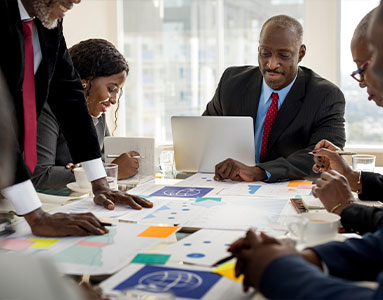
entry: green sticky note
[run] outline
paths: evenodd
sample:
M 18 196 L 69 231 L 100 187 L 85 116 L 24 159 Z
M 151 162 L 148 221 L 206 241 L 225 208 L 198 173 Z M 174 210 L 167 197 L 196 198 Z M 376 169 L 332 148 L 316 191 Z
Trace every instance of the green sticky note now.
M 221 202 L 221 198 L 206 197 L 204 198 L 197 197 L 196 200 L 196 202 L 200 202 L 208 200 L 214 201 Z
M 142 198 L 146 198 L 144 199 L 149 198 L 150 198 L 150 196 L 144 195 L 136 195 Z
M 168 260 L 170 257 L 170 255 L 162 254 L 155 254 L 149 253 L 147 254 L 137 254 L 131 262 L 132 263 L 152 264 L 165 264 Z

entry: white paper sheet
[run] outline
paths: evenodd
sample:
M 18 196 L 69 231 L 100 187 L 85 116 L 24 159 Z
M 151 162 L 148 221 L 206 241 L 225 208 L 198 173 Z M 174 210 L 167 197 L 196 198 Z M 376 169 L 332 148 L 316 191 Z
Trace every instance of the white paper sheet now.
M 223 300 L 239 300 L 252 299 L 254 296 L 254 289 L 247 293 L 242 292 L 242 283 L 233 281 L 225 277 L 218 277 L 218 281 L 212 282 L 207 277 L 208 273 L 211 269 L 202 267 L 173 265 L 159 266 L 152 267 L 154 271 L 141 273 L 149 266 L 140 264 L 130 264 L 130 265 L 101 283 L 100 286 L 106 296 L 119 296 L 119 299 L 133 299 L 122 296 L 132 292 L 132 289 L 123 291 L 116 291 L 116 287 L 127 280 L 132 280 L 136 283 L 134 291 L 147 296 L 160 295 L 163 293 L 170 295 L 176 290 L 180 291 L 186 297 L 173 296 L 175 297 L 170 299 L 193 299 L 214 300 L 218 299 Z M 205 286 L 207 290 L 204 292 L 200 291 Z M 204 274 L 198 273 L 193 272 L 204 272 Z
M 168 246 L 157 253 L 167 254 L 171 254 L 171 260 L 175 262 L 185 262 L 198 265 L 207 266 L 211 266 L 219 260 L 230 255 L 227 249 L 231 244 L 239 238 L 245 236 L 246 231 L 234 231 L 212 230 L 202 229 L 173 244 Z
M 112 274 L 128 264 L 134 258 L 136 254 L 148 251 L 163 241 L 163 238 L 141 237 L 137 236 L 150 226 L 135 224 L 117 223 L 113 226 L 109 227 L 110 232 L 106 235 L 98 236 L 93 235 L 85 237 L 78 237 L 44 238 L 33 236 L 27 223 L 23 221 L 16 225 L 16 233 L 7 237 L 10 241 L 4 239 L 0 240 L 0 248 L 7 249 L 4 243 L 8 243 L 9 247 L 24 247 L 23 252 L 33 255 L 47 255 L 52 257 L 58 265 L 60 271 L 66 274 L 89 274 L 93 275 Z M 27 247 L 23 246 L 23 243 L 32 243 Z

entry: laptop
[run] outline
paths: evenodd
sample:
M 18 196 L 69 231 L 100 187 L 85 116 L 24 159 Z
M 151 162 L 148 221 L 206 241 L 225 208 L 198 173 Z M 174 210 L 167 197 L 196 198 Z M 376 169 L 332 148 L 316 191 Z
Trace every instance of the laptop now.
M 175 164 L 177 171 L 186 172 L 191 172 L 214 173 L 216 164 L 228 158 L 231 158 L 250 166 L 255 166 L 254 126 L 252 117 L 206 116 L 173 116 L 171 120 L 173 139 L 175 160 Z

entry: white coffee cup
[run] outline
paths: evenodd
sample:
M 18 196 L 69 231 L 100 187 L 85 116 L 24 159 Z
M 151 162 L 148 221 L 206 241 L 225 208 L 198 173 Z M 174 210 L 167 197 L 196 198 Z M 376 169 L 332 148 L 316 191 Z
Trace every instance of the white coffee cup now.
M 291 222 L 288 226 L 291 235 L 301 241 L 307 245 L 311 245 L 313 244 L 320 243 L 334 239 L 338 232 L 340 216 L 336 214 L 324 212 L 309 212 L 301 214 L 295 222 Z
M 76 168 L 73 170 L 76 182 L 78 186 L 82 189 L 91 189 L 91 184 L 88 179 L 84 169 L 81 167 L 77 168 Z

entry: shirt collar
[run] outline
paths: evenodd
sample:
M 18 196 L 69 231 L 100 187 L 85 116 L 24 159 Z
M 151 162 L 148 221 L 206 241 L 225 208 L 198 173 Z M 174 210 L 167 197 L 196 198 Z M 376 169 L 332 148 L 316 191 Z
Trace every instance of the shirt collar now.
M 269 101 L 270 98 L 272 93 L 278 93 L 279 101 L 277 102 L 283 102 L 291 88 L 295 82 L 298 74 L 297 74 L 291 83 L 287 86 L 280 90 L 275 90 L 268 86 L 263 77 L 263 81 L 262 84 L 263 96 L 264 94 L 263 100 L 265 104 Z
M 20 15 L 22 21 L 27 20 L 33 19 L 34 18 L 30 17 L 22 3 L 21 0 L 18 0 L 18 4 Z

